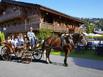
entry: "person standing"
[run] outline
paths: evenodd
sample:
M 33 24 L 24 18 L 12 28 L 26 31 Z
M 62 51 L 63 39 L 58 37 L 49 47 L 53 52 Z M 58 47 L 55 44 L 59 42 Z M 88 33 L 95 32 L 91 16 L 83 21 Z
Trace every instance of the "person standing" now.
M 33 32 L 33 28 L 31 26 L 30 29 L 27 33 L 27 36 L 29 40 L 30 44 L 30 49 L 34 47 L 35 47 L 36 39 L 35 33 Z

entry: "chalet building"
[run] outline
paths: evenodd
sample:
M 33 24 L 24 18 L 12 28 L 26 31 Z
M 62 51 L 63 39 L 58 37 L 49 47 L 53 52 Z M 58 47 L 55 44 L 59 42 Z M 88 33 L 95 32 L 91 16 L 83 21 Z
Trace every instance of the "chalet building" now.
M 45 7 L 41 5 L 29 3 L 22 2 L 10 0 L 1 0 L 0 5 L 0 30 L 2 30 L 6 32 L 7 33 L 25 32 L 27 32 L 29 28 L 30 27 L 32 26 L 36 32 L 37 31 L 38 31 L 43 28 L 50 29 L 55 32 L 63 32 L 67 30 L 71 30 L 72 32 L 82 24 L 84 23 L 78 19 L 62 13 L 52 9 Z

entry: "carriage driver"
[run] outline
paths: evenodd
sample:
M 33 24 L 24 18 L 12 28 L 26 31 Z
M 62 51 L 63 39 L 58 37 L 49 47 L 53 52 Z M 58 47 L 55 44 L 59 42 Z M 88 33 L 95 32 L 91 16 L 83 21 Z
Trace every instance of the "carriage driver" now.
M 71 34 L 69 34 L 69 30 L 65 31 L 64 31 L 62 35 L 61 34 L 62 46 L 63 46 L 67 44 L 66 39 L 65 39 L 68 35 L 68 40 L 70 44 L 74 44 L 72 38 Z
M 27 36 L 29 40 L 30 44 L 30 49 L 34 47 L 35 47 L 36 39 L 36 37 L 33 31 L 33 28 L 31 26 L 30 29 L 27 33 Z
M 65 38 L 67 35 L 67 31 L 64 31 L 61 36 L 62 44 L 62 46 L 66 45 L 66 41 Z

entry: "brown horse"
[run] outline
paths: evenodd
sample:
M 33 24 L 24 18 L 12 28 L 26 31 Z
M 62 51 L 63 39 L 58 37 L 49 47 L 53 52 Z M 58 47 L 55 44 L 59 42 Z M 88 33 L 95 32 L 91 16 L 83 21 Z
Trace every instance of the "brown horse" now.
M 87 42 L 84 36 L 82 35 L 84 34 L 75 33 L 71 35 L 67 35 L 65 38 L 66 44 L 63 44 L 62 46 L 63 40 L 62 41 L 61 37 L 54 37 L 52 36 L 48 38 L 46 40 L 45 39 L 42 47 L 43 51 L 46 50 L 46 59 L 47 63 L 52 63 L 50 60 L 49 56 L 51 51 L 51 49 L 62 51 L 65 53 L 64 64 L 65 66 L 69 65 L 67 63 L 67 58 L 70 53 L 74 48 L 76 44 L 80 42 L 84 45 L 88 44 L 87 43 Z M 70 42 L 70 40 L 71 40 L 71 41 Z

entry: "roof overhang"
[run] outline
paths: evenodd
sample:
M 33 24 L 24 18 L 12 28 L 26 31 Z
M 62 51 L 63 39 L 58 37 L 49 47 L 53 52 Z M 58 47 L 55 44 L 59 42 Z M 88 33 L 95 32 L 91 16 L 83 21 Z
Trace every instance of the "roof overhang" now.
M 29 3 L 17 1 L 9 0 L 1 0 L 0 4 L 6 4 L 4 3 L 11 4 L 25 7 L 33 7 L 37 6 L 37 7 L 41 9 L 39 10 L 42 10 L 55 14 L 63 17 L 78 23 L 80 24 L 84 24 L 85 23 L 78 18 L 65 14 L 52 9 L 46 7 L 38 4 Z

